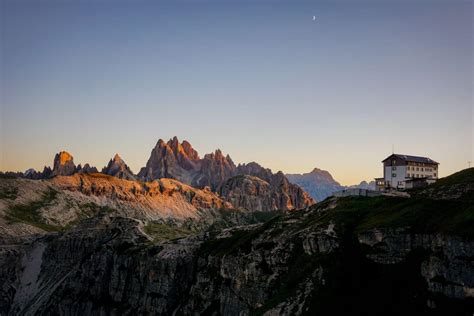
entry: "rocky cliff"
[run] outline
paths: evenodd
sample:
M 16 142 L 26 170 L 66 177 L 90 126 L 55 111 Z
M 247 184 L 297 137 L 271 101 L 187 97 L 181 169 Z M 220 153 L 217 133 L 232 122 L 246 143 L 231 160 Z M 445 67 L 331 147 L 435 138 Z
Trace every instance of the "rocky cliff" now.
M 372 198 L 362 197 L 332 198 L 308 208 L 268 219 L 263 223 L 216 230 L 212 228 L 177 238 L 164 226 L 152 228 L 144 221 L 103 212 L 82 221 L 70 229 L 40 237 L 29 242 L 8 243 L 0 246 L 0 313 L 8 315 L 151 315 L 194 315 L 198 314 L 217 315 L 287 315 L 344 314 L 348 312 L 358 315 L 471 315 L 474 311 L 474 241 L 472 207 L 474 200 L 474 169 L 468 171 L 471 180 L 466 183 L 445 184 L 428 191 L 416 191 L 411 198 L 381 196 Z M 432 194 L 443 194 L 443 199 L 434 199 Z

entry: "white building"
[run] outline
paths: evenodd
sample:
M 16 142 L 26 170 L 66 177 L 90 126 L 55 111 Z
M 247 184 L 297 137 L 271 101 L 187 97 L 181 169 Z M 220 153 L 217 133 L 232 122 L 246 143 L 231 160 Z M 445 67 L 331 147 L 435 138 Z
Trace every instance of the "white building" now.
M 438 178 L 438 167 L 439 163 L 429 158 L 397 154 L 393 154 L 382 161 L 384 176 L 383 178 L 376 178 L 376 186 L 377 190 L 384 191 L 393 189 L 402 190 L 426 185 L 435 182 Z

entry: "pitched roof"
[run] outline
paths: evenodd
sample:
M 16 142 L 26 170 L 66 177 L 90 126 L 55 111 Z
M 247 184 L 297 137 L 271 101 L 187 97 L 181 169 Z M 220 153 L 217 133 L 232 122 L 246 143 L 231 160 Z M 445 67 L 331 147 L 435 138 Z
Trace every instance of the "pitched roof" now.
M 427 157 L 423 157 L 407 155 L 399 154 L 393 154 L 391 155 L 382 161 L 383 162 L 384 162 L 394 156 L 398 158 L 406 161 L 422 163 L 436 164 L 440 164 L 439 163 Z

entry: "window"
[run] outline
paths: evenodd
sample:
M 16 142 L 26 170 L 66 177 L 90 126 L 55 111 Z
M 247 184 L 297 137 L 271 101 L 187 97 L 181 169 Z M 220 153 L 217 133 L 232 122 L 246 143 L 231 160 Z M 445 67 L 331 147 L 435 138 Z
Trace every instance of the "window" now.
M 395 178 L 396 177 L 396 173 L 392 173 L 392 177 Z
M 421 171 L 424 171 L 423 167 L 422 169 L 421 167 Z
M 396 167 L 392 167 L 392 170 L 396 170 Z
M 436 177 L 436 173 L 433 173 L 433 176 Z
M 407 175 L 408 179 L 410 177 L 410 173 L 408 173 Z
M 417 166 L 416 171 L 419 171 L 419 167 L 418 168 Z

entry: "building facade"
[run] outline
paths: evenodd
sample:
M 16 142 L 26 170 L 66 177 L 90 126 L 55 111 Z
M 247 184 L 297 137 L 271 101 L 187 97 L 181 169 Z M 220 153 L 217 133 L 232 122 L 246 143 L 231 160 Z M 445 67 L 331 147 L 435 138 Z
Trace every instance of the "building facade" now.
M 429 158 L 423 157 L 397 154 L 393 154 L 382 161 L 383 165 L 383 178 L 376 178 L 376 187 L 378 191 L 397 190 L 403 190 L 426 185 L 435 182 L 438 178 L 438 167 L 439 163 Z

